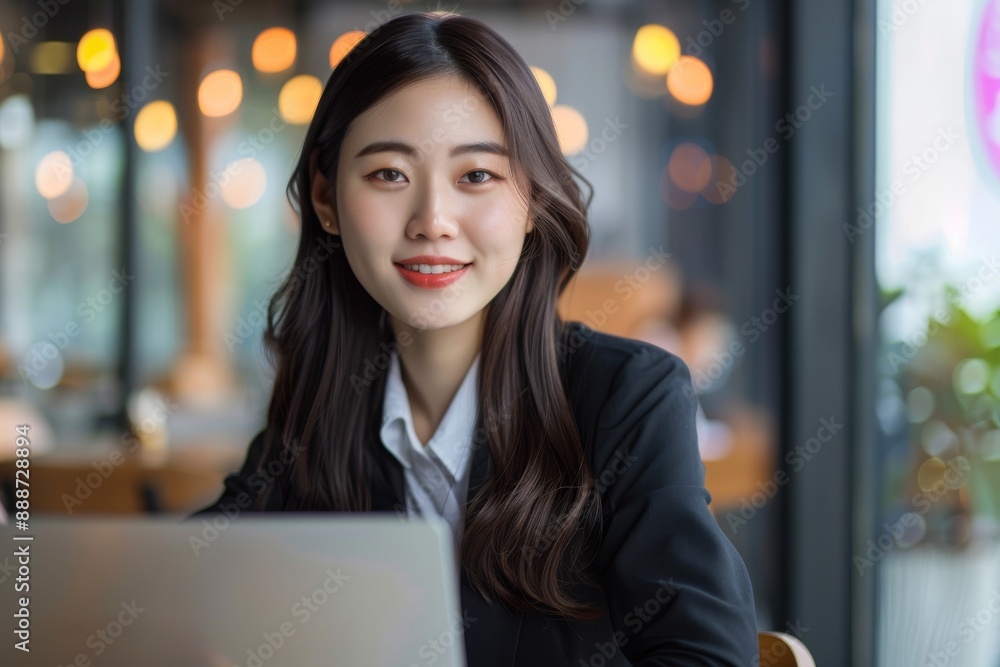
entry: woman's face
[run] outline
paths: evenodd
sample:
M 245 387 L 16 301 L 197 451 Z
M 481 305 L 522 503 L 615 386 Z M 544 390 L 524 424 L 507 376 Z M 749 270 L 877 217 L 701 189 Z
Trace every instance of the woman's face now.
M 533 229 L 526 201 L 519 195 L 512 163 L 505 154 L 501 123 L 486 97 L 459 77 L 450 76 L 421 81 L 398 90 L 355 119 L 342 142 L 337 171 L 335 216 L 324 200 L 330 189 L 319 173 L 314 180 L 313 201 L 321 220 L 332 219 L 332 225 L 323 229 L 340 234 L 346 257 L 360 283 L 394 320 L 416 329 L 429 330 L 455 326 L 480 315 L 514 273 L 527 234 Z M 453 264 L 468 265 L 449 275 Z

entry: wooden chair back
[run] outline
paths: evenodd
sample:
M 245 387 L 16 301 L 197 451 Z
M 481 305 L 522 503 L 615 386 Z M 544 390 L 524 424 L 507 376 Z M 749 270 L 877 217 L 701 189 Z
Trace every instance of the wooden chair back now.
M 811 654 L 802 641 L 790 634 L 770 631 L 762 631 L 758 633 L 759 653 L 759 667 L 815 667 L 815 662 Z

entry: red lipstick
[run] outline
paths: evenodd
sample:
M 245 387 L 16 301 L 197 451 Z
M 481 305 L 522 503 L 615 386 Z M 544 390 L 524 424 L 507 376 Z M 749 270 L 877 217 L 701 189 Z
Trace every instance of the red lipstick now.
M 393 263 L 404 279 L 414 286 L 426 289 L 438 289 L 446 286 L 460 279 L 467 271 L 472 262 L 465 262 L 449 257 L 426 255 L 419 255 Z M 403 264 L 410 265 L 426 264 L 431 265 L 465 265 L 459 270 L 437 273 L 424 273 L 406 268 Z

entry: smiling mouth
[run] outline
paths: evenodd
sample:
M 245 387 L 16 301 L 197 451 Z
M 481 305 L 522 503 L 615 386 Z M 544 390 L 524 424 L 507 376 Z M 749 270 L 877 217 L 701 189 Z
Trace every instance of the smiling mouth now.
M 406 264 L 396 263 L 397 266 L 416 273 L 420 273 L 426 275 L 438 275 L 460 271 L 471 264 L 437 264 L 433 265 L 427 264 Z
M 402 278 L 414 287 L 424 289 L 440 289 L 461 280 L 466 274 L 471 264 L 459 265 L 416 265 L 425 270 L 423 271 L 407 268 L 415 265 L 394 264 Z M 460 266 L 455 270 L 451 270 L 453 266 Z M 433 269 L 441 269 L 436 274 Z

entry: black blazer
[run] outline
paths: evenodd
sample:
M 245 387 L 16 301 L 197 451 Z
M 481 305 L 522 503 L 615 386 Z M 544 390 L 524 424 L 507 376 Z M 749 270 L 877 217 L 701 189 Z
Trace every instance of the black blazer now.
M 726 666 L 749 667 L 759 653 L 752 587 L 743 561 L 710 512 L 695 429 L 696 401 L 689 369 L 679 357 L 651 344 L 594 331 L 579 322 L 569 322 L 560 355 L 560 373 L 572 404 L 585 450 L 601 492 L 604 521 L 603 535 L 593 566 L 602 589 L 579 585 L 568 590 L 576 599 L 601 605 L 608 613 L 592 623 L 537 612 L 522 614 L 485 601 L 461 573 L 460 598 L 468 622 L 464 637 L 469 667 Z M 251 479 L 263 450 L 259 433 L 250 445 L 242 471 L 227 477 L 221 498 L 192 516 L 219 512 L 222 504 L 244 508 L 262 485 Z M 372 482 L 373 511 L 405 511 L 403 469 L 390 453 L 378 447 L 388 483 Z M 488 445 L 474 448 L 468 495 L 470 500 L 483 485 L 494 467 Z M 288 489 L 286 481 L 272 495 L 264 511 L 281 511 Z M 373 442 L 379 442 L 378 420 L 373 420 Z

